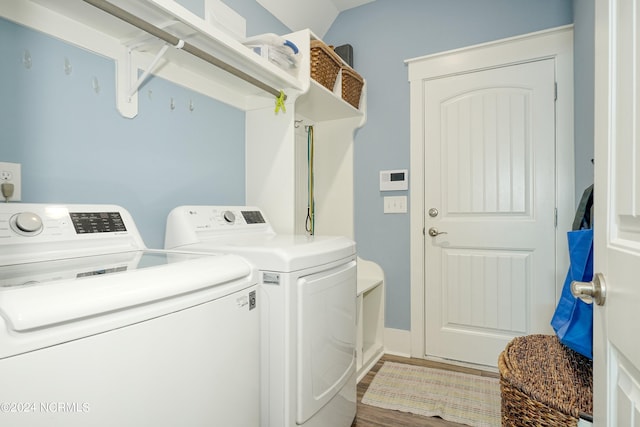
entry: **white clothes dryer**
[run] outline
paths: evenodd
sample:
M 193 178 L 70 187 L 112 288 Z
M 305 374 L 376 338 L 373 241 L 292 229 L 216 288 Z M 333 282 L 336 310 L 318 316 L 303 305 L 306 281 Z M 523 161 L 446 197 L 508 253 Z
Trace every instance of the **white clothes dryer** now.
M 261 418 L 263 427 L 329 427 L 350 427 L 356 412 L 356 261 L 355 242 L 344 237 L 289 235 L 276 234 L 261 211 L 254 207 L 220 206 L 180 206 L 171 211 L 168 217 L 165 240 L 165 249 L 194 251 L 202 253 L 219 252 L 238 254 L 253 262 L 260 271 L 260 292 L 262 304 L 262 393 Z
M 10 426 L 46 427 L 115 426 L 147 427 L 202 426 L 259 426 L 259 311 L 256 304 L 257 270 L 244 259 L 234 255 L 199 255 L 165 251 L 147 250 L 129 213 L 117 205 L 55 205 L 2 203 L 0 207 L 0 410 L 0 424 Z

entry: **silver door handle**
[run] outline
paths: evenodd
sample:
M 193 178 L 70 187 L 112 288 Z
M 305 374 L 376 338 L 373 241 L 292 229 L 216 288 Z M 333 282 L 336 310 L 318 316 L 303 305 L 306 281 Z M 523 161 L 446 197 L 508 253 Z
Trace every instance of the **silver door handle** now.
M 432 237 L 435 237 L 441 234 L 447 234 L 447 232 L 439 232 L 437 228 L 433 227 L 432 227 L 428 230 L 428 234 Z
M 571 292 L 574 297 L 579 298 L 588 303 L 594 302 L 600 306 L 604 305 L 606 297 L 606 285 L 604 275 L 601 273 L 596 273 L 591 282 L 583 282 L 575 281 L 571 282 Z

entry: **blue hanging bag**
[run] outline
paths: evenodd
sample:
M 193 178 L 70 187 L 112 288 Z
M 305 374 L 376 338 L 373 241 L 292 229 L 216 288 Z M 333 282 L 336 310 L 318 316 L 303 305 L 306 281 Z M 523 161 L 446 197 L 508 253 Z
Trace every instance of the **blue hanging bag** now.
M 555 331 L 561 343 L 592 360 L 593 324 L 593 305 L 573 296 L 571 292 L 571 281 L 589 282 L 593 279 L 593 235 L 591 210 L 593 203 L 593 185 L 585 190 L 575 216 L 572 230 L 567 233 L 570 261 L 570 265 L 556 310 L 550 324 Z
M 568 232 L 570 266 L 556 310 L 550 324 L 555 331 L 561 343 L 592 360 L 593 314 L 593 305 L 586 303 L 580 299 L 573 296 L 571 292 L 571 281 L 590 282 L 593 277 L 593 229 L 585 229 Z

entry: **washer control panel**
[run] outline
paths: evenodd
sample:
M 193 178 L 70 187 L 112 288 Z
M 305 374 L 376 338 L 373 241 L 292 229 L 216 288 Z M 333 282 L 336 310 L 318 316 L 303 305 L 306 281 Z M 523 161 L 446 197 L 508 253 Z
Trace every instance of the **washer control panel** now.
M 0 203 L 0 264 L 3 264 L 5 252 L 11 258 L 20 258 L 39 253 L 55 256 L 54 252 L 63 252 L 67 245 L 74 251 L 92 253 L 108 253 L 117 250 L 134 250 L 146 248 L 129 213 L 123 208 L 113 205 L 61 205 L 14 203 Z M 52 249 L 51 243 L 56 243 L 57 250 Z
M 233 210 L 225 210 L 221 212 L 221 216 L 224 221 L 229 224 L 235 224 L 237 219 L 239 224 L 244 224 L 248 225 L 253 224 L 267 224 L 261 211 L 259 210 L 243 209 L 241 208 L 235 211 Z M 213 211 L 215 217 L 217 210 Z
M 165 248 L 174 248 L 184 245 L 199 242 L 203 234 L 208 237 L 221 236 L 242 233 L 258 233 L 275 234 L 266 217 L 259 208 L 248 206 L 180 206 L 173 209 L 168 215 L 167 220 L 165 238 Z
M 181 206 L 176 208 L 169 214 L 168 221 L 173 221 L 177 216 L 187 221 L 191 228 L 195 230 L 227 230 L 231 227 L 236 231 L 243 229 L 256 231 L 258 229 L 268 229 L 269 225 L 266 220 L 264 215 L 260 209 L 251 207 L 215 206 Z
M 242 211 L 242 215 L 244 219 L 247 224 L 263 224 L 266 222 L 260 211 L 245 210 L 247 211 Z
M 126 232 L 127 230 L 120 212 L 69 212 L 69 218 L 77 234 L 114 232 Z M 21 212 L 11 216 L 9 223 L 10 229 L 19 235 L 24 236 L 35 236 L 41 233 L 44 229 L 44 223 L 42 218 L 39 214 L 32 212 Z M 59 229 L 67 225 L 68 221 L 65 219 L 56 222 L 54 218 L 55 223 L 54 227 Z M 52 221 L 48 221 L 49 226 Z
M 124 221 L 120 212 L 70 212 L 69 214 L 75 229 L 78 234 L 93 233 L 126 232 L 127 230 Z

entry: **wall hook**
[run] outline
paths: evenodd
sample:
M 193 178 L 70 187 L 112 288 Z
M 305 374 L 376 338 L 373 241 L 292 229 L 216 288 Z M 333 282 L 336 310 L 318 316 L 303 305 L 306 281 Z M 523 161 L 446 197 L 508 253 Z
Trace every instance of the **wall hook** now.
M 302 121 L 304 120 L 294 120 L 294 126 L 295 128 L 299 128 L 300 127 L 300 123 L 304 122 Z
M 69 59 L 65 57 L 64 60 L 64 71 L 66 75 L 70 75 L 72 72 L 72 70 L 73 68 Z
M 26 69 L 30 69 L 32 66 L 32 58 L 29 50 L 24 50 L 22 62 Z
M 194 111 L 195 107 L 192 100 L 189 100 L 189 111 Z
M 100 94 L 99 93 L 101 89 L 98 78 L 97 77 L 93 77 L 92 81 L 92 85 L 93 89 L 96 94 Z
M 175 102 L 173 96 L 170 101 L 170 108 L 171 110 L 175 110 Z

